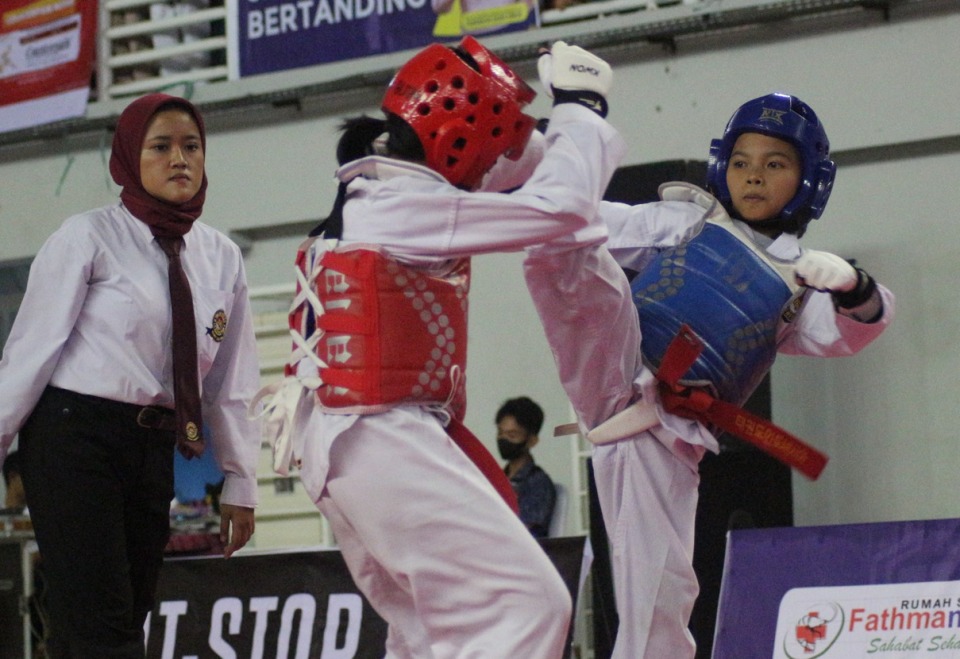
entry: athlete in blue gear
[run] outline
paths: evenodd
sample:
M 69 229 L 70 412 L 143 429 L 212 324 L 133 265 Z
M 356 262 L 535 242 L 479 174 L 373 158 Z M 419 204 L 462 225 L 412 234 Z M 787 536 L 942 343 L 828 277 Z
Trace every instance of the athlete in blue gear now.
M 821 215 L 833 184 L 835 168 L 824 129 L 811 108 L 791 95 L 773 94 L 744 103 L 711 148 L 709 186 L 716 196 L 685 182 L 661 185 L 661 201 L 633 206 L 604 202 L 592 227 L 527 250 L 525 277 L 553 351 L 563 385 L 593 446 L 592 462 L 610 548 L 619 626 L 613 657 L 620 659 L 691 659 L 696 647 L 687 625 L 699 590 L 692 560 L 700 458 L 719 447 L 709 424 L 665 411 L 656 372 L 668 344 L 683 324 L 693 328 L 705 348 L 682 382 L 700 386 L 724 402 L 741 404 L 769 369 L 777 352 L 832 357 L 855 354 L 880 335 L 893 318 L 893 295 L 863 271 L 831 253 L 802 249 L 799 240 L 809 221 Z M 621 268 L 638 273 L 631 286 Z

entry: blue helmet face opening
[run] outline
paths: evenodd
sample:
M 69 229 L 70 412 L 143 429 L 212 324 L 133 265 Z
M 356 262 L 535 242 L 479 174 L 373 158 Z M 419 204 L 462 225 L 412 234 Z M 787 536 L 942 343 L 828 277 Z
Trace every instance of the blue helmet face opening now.
M 797 192 L 780 213 L 779 220 L 792 220 L 801 235 L 809 221 L 820 217 L 827 203 L 835 179 L 836 165 L 829 157 L 829 141 L 821 123 L 810 106 L 794 96 L 774 93 L 748 101 L 735 112 L 727 124 L 722 138 L 712 140 L 707 171 L 707 186 L 725 207 L 730 208 L 731 198 L 726 181 L 727 168 L 731 154 L 737 139 L 743 133 L 754 132 L 785 140 L 795 146 L 802 161 L 802 178 Z

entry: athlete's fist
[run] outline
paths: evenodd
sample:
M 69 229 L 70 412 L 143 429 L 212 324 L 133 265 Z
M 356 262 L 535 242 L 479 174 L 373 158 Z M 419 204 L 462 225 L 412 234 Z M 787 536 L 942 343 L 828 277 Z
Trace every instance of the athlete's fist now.
M 572 102 L 581 104 L 596 112 L 602 116 L 606 115 L 607 108 L 606 97 L 612 85 L 613 74 L 609 64 L 595 55 L 578 46 L 572 46 L 562 41 L 556 41 L 549 50 L 542 53 L 538 61 L 538 74 L 548 96 L 554 98 L 554 104 Z
M 812 250 L 804 250 L 795 264 L 794 269 L 796 281 L 801 285 L 820 291 L 835 293 L 842 293 L 851 291 L 858 287 L 860 279 L 857 269 L 841 257 L 827 252 Z

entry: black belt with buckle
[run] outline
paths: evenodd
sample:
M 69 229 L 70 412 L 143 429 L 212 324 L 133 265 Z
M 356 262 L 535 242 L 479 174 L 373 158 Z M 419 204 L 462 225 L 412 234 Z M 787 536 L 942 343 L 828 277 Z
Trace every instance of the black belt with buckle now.
M 137 414 L 136 421 L 139 426 L 144 428 L 161 430 L 173 432 L 176 430 L 176 417 L 174 411 L 166 408 L 154 406 L 141 407 Z
M 63 402 L 65 413 L 71 404 L 79 404 L 90 410 L 90 414 L 101 416 L 113 423 L 132 424 L 142 428 L 172 432 L 176 432 L 176 415 L 174 410 L 166 407 L 155 405 L 143 405 L 107 399 L 92 395 L 85 394 L 48 385 L 45 395 L 55 396 L 57 400 Z

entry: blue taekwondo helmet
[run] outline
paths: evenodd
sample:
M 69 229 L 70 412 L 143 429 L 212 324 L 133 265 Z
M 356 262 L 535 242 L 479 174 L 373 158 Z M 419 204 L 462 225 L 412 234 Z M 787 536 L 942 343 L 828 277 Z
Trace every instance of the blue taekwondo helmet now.
M 836 172 L 836 163 L 829 158 L 829 141 L 823 126 L 810 106 L 794 96 L 778 93 L 773 93 L 746 102 L 733 114 L 726 127 L 722 138 L 712 140 L 710 149 L 707 172 L 707 186 L 725 207 L 730 208 L 731 197 L 726 181 L 727 168 L 734 144 L 741 133 L 756 132 L 790 142 L 796 147 L 802 160 L 802 178 L 798 191 L 783 209 L 777 221 L 788 221 L 795 225 L 797 234 L 802 235 L 808 222 L 821 216 L 831 192 Z

